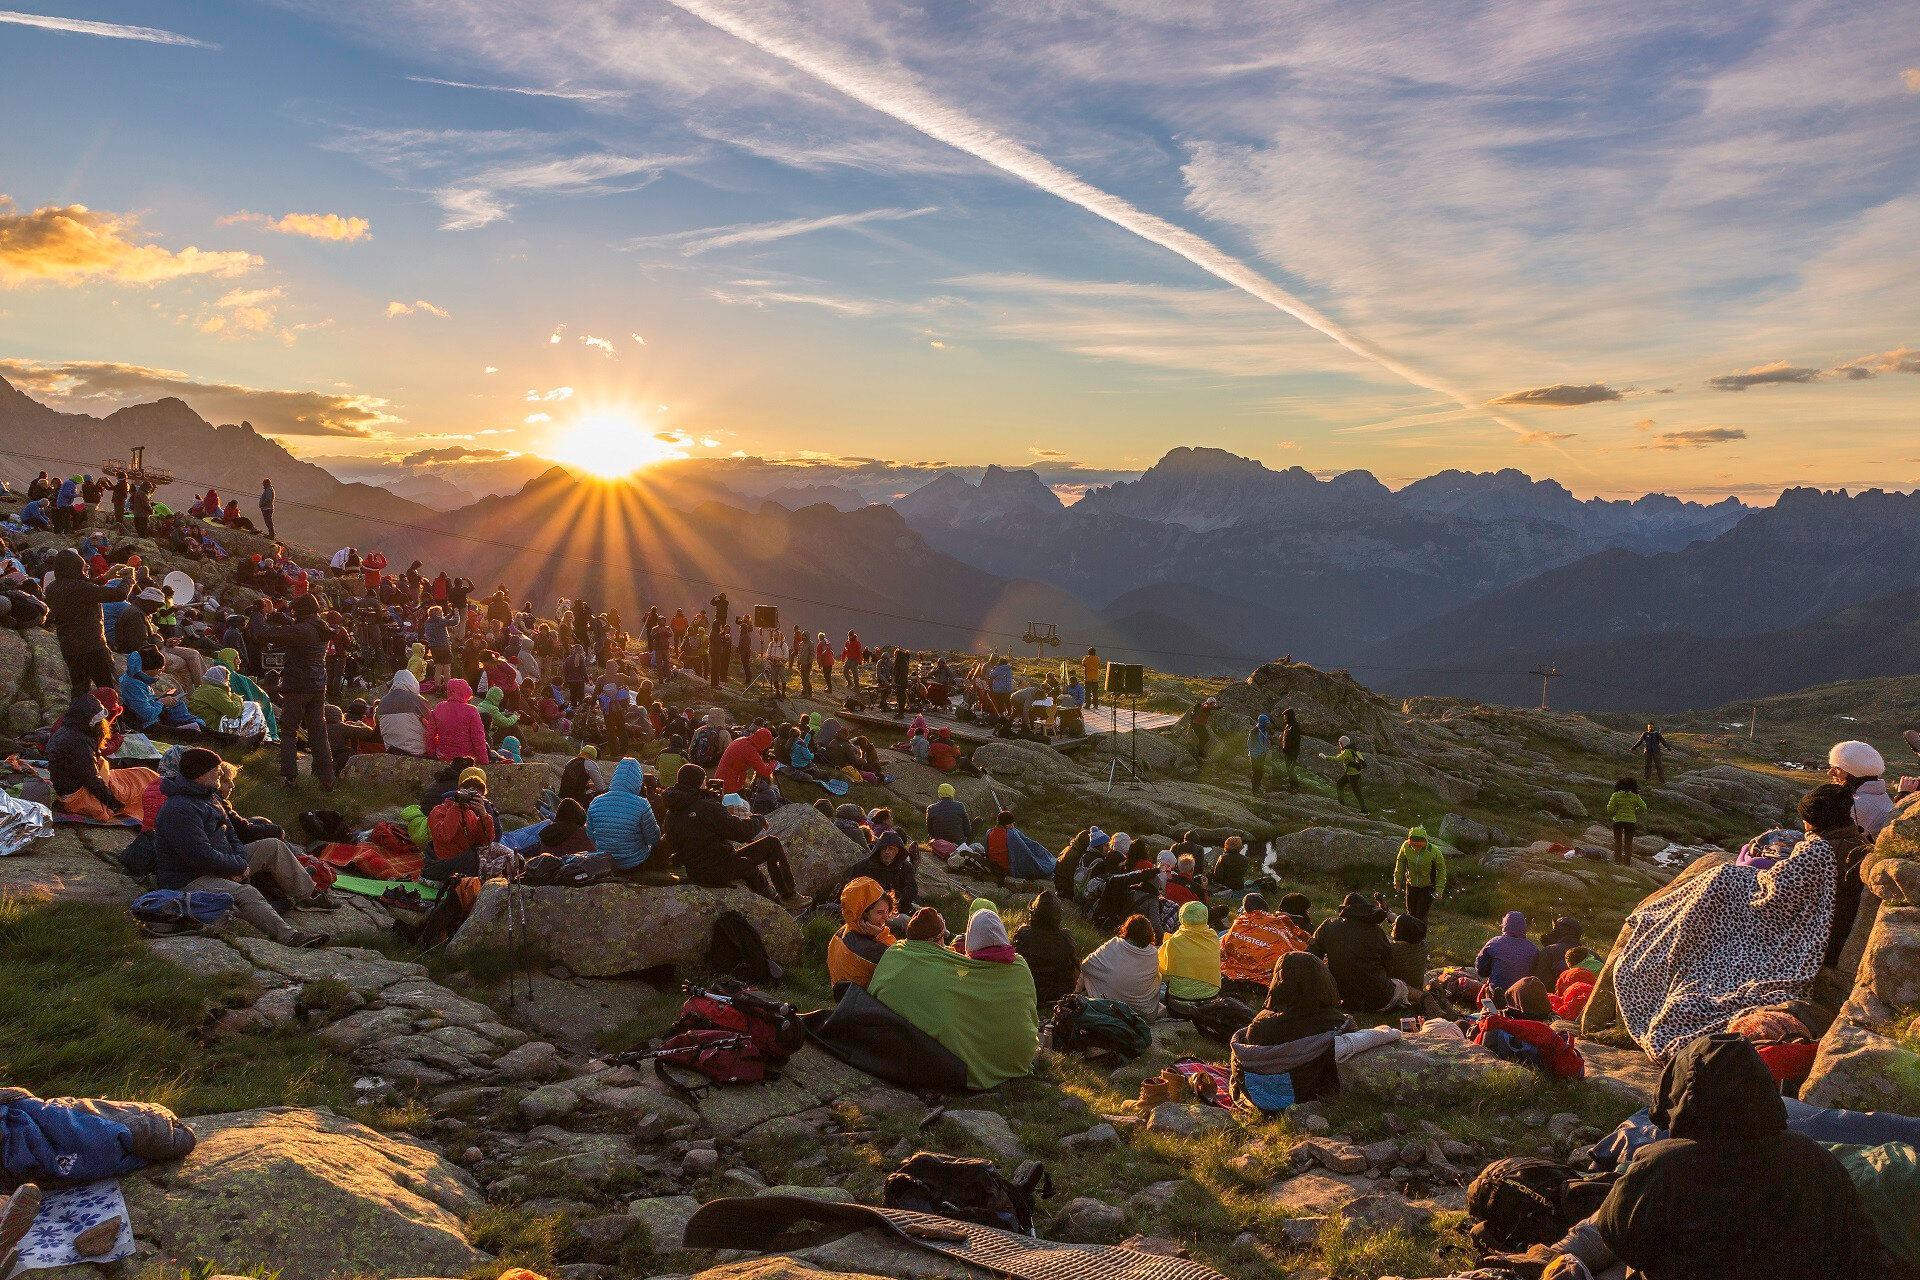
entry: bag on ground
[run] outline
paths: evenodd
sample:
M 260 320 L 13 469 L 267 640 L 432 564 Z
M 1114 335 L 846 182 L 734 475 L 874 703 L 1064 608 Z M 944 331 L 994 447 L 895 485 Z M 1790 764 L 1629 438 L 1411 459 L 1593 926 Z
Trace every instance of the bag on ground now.
M 233 911 L 235 904 L 233 896 L 223 891 L 156 890 L 141 895 L 131 903 L 130 912 L 134 920 L 149 932 L 159 934 L 189 932 L 222 924 Z
M 1129 1062 L 1143 1054 L 1152 1045 L 1152 1031 L 1146 1019 L 1135 1009 L 1119 1002 L 1069 994 L 1056 1002 L 1050 1021 L 1053 1046 L 1056 1050 L 1074 1052 L 1091 1057 L 1107 1054 Z
M 1477 1175 L 1468 1189 L 1467 1207 L 1472 1223 L 1468 1234 L 1482 1253 L 1521 1252 L 1537 1244 L 1558 1242 L 1573 1225 L 1596 1211 L 1613 1183 L 1613 1175 L 1584 1177 L 1568 1166 L 1534 1157 L 1508 1157 L 1493 1162 Z
M 748 983 L 781 981 L 783 968 L 772 960 L 759 933 L 743 914 L 736 911 L 725 911 L 716 918 L 707 957 L 710 970 Z
M 921 1152 L 913 1155 L 886 1179 L 883 1202 L 887 1208 L 934 1215 L 1031 1235 L 1035 1197 L 1051 1197 L 1052 1183 L 1043 1166 L 1033 1162 L 1023 1165 L 1012 1182 L 1000 1174 L 992 1161 Z

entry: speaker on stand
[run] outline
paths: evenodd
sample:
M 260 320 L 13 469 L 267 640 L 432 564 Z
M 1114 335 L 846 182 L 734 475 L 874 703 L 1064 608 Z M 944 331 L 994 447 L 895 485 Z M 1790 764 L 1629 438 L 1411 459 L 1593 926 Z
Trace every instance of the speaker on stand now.
M 1128 701 L 1131 727 L 1129 760 L 1122 760 L 1116 749 L 1110 769 L 1107 791 L 1111 794 L 1120 769 L 1126 769 L 1130 779 L 1129 785 L 1136 788 L 1143 785 L 1138 763 L 1137 702 L 1144 690 L 1144 665 L 1108 662 L 1105 669 L 1104 691 L 1108 696 L 1110 708 L 1117 708 L 1117 699 L 1124 696 Z M 1115 731 L 1117 735 L 1117 709 L 1114 713 Z

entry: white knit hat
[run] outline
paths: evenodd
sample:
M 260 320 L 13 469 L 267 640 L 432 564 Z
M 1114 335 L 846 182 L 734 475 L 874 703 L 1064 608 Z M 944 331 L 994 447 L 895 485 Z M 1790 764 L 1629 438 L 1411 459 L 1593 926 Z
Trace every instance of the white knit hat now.
M 1866 778 L 1880 777 L 1885 771 L 1885 762 L 1880 752 L 1868 743 L 1856 740 L 1840 742 L 1832 747 L 1828 756 L 1828 766 L 1839 768 L 1851 777 Z

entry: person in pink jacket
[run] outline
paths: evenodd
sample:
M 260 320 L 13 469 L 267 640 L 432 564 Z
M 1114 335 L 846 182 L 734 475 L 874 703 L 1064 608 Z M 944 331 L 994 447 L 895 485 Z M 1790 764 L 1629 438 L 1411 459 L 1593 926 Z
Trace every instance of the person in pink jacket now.
M 448 697 L 429 712 L 425 720 L 426 754 L 443 761 L 450 761 L 464 756 L 476 761 L 489 760 L 489 748 L 481 713 L 473 706 L 471 685 L 465 679 L 453 678 L 447 684 Z
M 714 773 L 727 792 L 742 792 L 754 773 L 770 777 L 774 774 L 774 763 L 766 756 L 772 747 L 773 737 L 771 731 L 763 726 L 751 734 L 734 739 L 723 752 Z

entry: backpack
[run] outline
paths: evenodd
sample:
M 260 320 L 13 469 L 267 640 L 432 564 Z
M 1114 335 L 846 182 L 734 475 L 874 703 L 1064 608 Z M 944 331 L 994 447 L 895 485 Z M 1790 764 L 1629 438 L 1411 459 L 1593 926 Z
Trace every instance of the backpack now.
M 696 1101 L 719 1085 L 748 1084 L 779 1079 L 779 1071 L 771 1069 L 769 1057 L 752 1037 L 744 1033 L 712 1029 L 685 1032 L 668 1037 L 652 1055 L 656 1073 L 668 1086 Z M 677 1067 L 693 1073 L 706 1083 L 690 1082 L 684 1075 L 677 1075 L 668 1068 Z
M 1467 1208 L 1473 1223 L 1468 1235 L 1483 1253 L 1522 1252 L 1536 1244 L 1553 1244 L 1575 1224 L 1597 1210 L 1613 1183 L 1613 1174 L 1585 1178 L 1566 1165 L 1533 1157 L 1508 1157 L 1491 1163 L 1475 1177 L 1468 1190 Z
M 1235 1034 L 1252 1022 L 1258 1011 L 1243 1001 L 1229 996 L 1220 996 L 1207 1001 L 1198 1003 L 1181 1003 L 1180 1010 L 1194 1025 L 1199 1033 L 1222 1044 L 1230 1044 Z
M 991 1161 L 917 1152 L 886 1178 L 883 1201 L 887 1208 L 933 1215 L 1025 1234 L 1033 1234 L 1033 1204 L 1036 1194 L 1043 1199 L 1052 1196 L 1052 1183 L 1043 1166 L 1031 1161 L 1017 1170 L 1014 1182 L 1002 1176 Z
M 700 729 L 695 735 L 688 749 L 688 760 L 710 770 L 718 765 L 724 749 L 721 745 L 719 731 L 709 726 Z
M 770 956 L 759 933 L 743 914 L 732 910 L 721 913 L 715 920 L 707 957 L 709 969 L 714 973 L 727 975 L 745 982 L 779 982 L 784 971 Z
M 1087 1056 L 1112 1055 L 1129 1062 L 1143 1054 L 1152 1045 L 1152 1031 L 1146 1019 L 1133 1007 L 1114 1001 L 1071 994 L 1056 1002 L 1049 1024 L 1055 1050 L 1077 1052 Z
M 347 826 L 344 816 L 340 812 L 331 810 L 310 810 L 299 813 L 299 822 L 310 842 L 343 842 L 348 839 Z
M 688 1033 L 717 1031 L 748 1038 L 762 1057 L 778 1066 L 801 1047 L 806 1035 L 796 1007 L 732 979 L 717 979 L 709 990 L 686 984 L 687 997 L 679 1017 L 667 1032 L 666 1046 L 671 1046 Z M 644 1048 L 616 1055 L 609 1060 L 616 1065 L 635 1063 L 653 1055 Z
M 130 905 L 129 910 L 134 920 L 148 933 L 157 936 L 197 931 L 221 925 L 233 910 L 235 903 L 233 896 L 223 891 L 154 890 L 140 895 Z
M 157 844 L 154 834 L 150 831 L 139 832 L 120 854 L 119 859 L 125 872 L 134 879 L 145 881 L 157 872 Z

